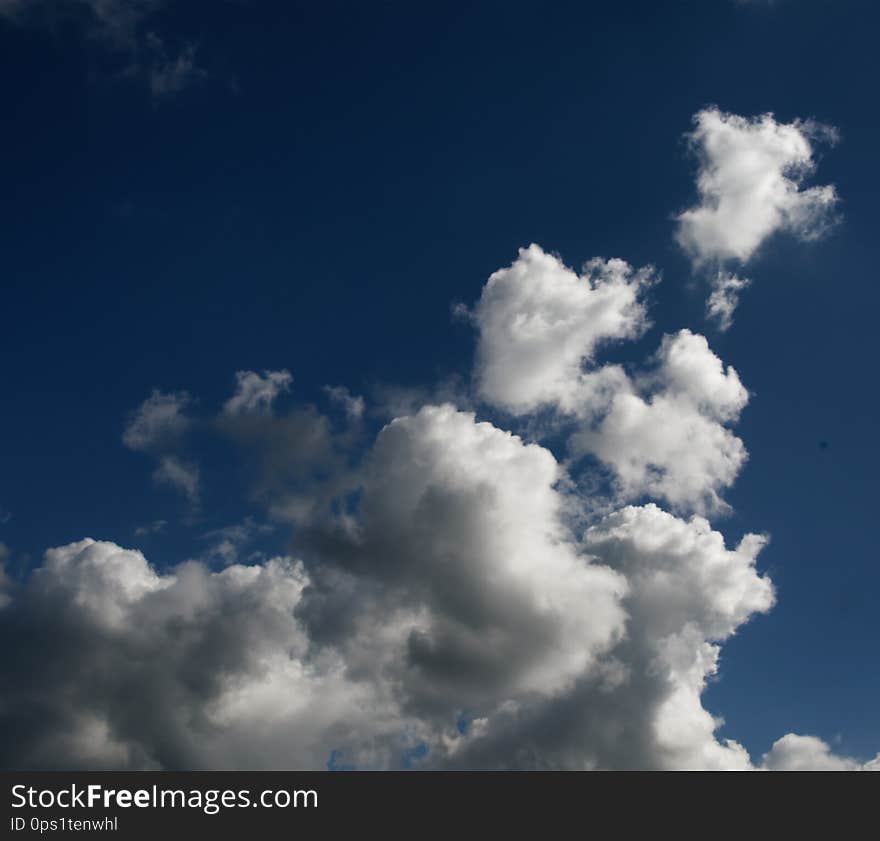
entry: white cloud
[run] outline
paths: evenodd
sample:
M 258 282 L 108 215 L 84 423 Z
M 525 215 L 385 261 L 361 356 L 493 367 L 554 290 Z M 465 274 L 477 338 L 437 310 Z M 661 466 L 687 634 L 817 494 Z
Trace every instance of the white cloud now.
M 711 292 L 707 301 L 706 312 L 708 317 L 716 320 L 719 329 L 723 332 L 729 330 L 733 323 L 733 315 L 739 303 L 739 296 L 741 291 L 750 285 L 750 280 L 738 276 L 724 270 L 719 270 L 711 281 Z
M 644 495 L 668 501 L 675 509 L 711 512 L 726 507 L 719 493 L 732 484 L 748 457 L 744 445 L 724 424 L 735 421 L 749 398 L 734 368 L 725 366 L 710 349 L 705 338 L 684 329 L 674 336 L 665 336 L 655 359 L 655 371 L 635 378 L 620 377 L 616 389 L 609 393 L 607 407 L 596 422 L 588 423 L 572 436 L 571 446 L 574 453 L 591 453 L 613 469 L 621 499 L 634 499 Z
M 784 231 L 806 241 L 819 237 L 834 220 L 838 197 L 833 185 L 805 187 L 804 180 L 815 171 L 814 145 L 817 141 L 836 142 L 837 130 L 811 121 L 778 122 L 771 113 L 750 119 L 708 107 L 694 116 L 695 129 L 687 136 L 699 162 L 697 181 L 699 203 L 678 215 L 677 241 L 690 257 L 696 270 L 709 272 L 711 291 L 706 311 L 723 332 L 731 327 L 740 292 L 750 283 L 725 268 L 731 263 L 746 264 L 770 236 Z
M 562 473 L 551 453 L 486 423 L 476 423 L 474 416 L 447 405 L 426 407 L 413 416 L 394 420 L 379 434 L 363 483 L 362 517 L 348 569 L 368 568 L 392 592 L 405 592 L 405 604 L 419 615 L 407 638 L 409 665 L 415 674 L 404 678 L 415 698 L 428 706 L 441 700 L 471 707 L 495 704 L 498 695 L 527 692 L 552 695 L 594 665 L 597 657 L 622 633 L 624 616 L 618 601 L 626 583 L 607 568 L 589 563 L 563 525 L 564 496 L 554 487 Z
M 776 741 L 769 752 L 763 756 L 762 767 L 767 770 L 788 770 L 792 771 L 807 770 L 845 771 L 860 770 L 880 770 L 880 754 L 872 761 L 862 763 L 852 758 L 835 755 L 827 744 L 817 737 L 800 735 L 790 733 Z
M 185 392 L 165 393 L 155 389 L 150 397 L 141 404 L 130 416 L 123 433 L 123 443 L 133 450 L 146 451 L 163 447 L 179 439 L 191 422 L 184 413 L 192 398 Z
M 564 420 L 576 421 L 579 429 L 570 439 L 573 454 L 592 453 L 613 470 L 620 499 L 631 500 L 646 495 L 669 501 L 676 508 L 705 512 L 724 508 L 721 492 L 732 484 L 748 456 L 742 443 L 725 425 L 736 421 L 749 396 L 733 367 L 725 368 L 703 337 L 684 330 L 663 340 L 652 372 L 630 376 L 621 365 L 595 365 L 596 349 L 606 340 L 639 337 L 648 322 L 639 295 L 654 277 L 650 269 L 633 272 L 623 261 L 591 262 L 581 278 L 535 245 L 521 251 L 516 263 L 491 275 L 471 316 L 479 332 L 475 374 L 478 391 L 485 401 L 523 417 L 551 408 Z
M 308 641 L 293 614 L 308 580 L 302 566 L 281 557 L 253 567 L 232 566 L 216 574 L 192 561 L 160 576 L 139 553 L 109 543 L 86 540 L 48 551 L 43 566 L 34 572 L 19 602 L 0 614 L 0 623 L 20 621 L 53 644 L 46 647 L 25 645 L 11 656 L 3 674 L 3 731 L 14 727 L 17 737 L 0 741 L 4 766 L 105 768 L 110 767 L 321 767 L 337 741 L 352 742 L 362 732 L 381 733 L 384 711 L 375 709 L 368 688 L 347 683 L 341 665 L 328 654 L 311 664 L 308 660 Z M 28 680 L 33 658 L 45 669 L 40 685 Z
M 717 669 L 720 644 L 775 601 L 773 586 L 755 567 L 765 537 L 747 534 L 732 550 L 703 517 L 682 520 L 652 505 L 623 508 L 591 526 L 580 539 L 566 525 L 571 504 L 562 469 L 550 452 L 445 404 L 394 420 L 379 435 L 363 469 L 358 508 L 304 526 L 306 565 L 283 557 L 214 572 L 192 560 L 160 574 L 138 552 L 90 539 L 53 549 L 0 613 L 0 640 L 11 657 L 0 678 L 0 729 L 1 764 L 15 767 L 322 768 L 333 754 L 359 767 L 396 767 L 412 744 L 426 744 L 423 767 L 512 768 L 752 768 L 752 761 L 741 744 L 715 736 L 721 721 L 701 706 L 702 689 Z M 735 412 L 740 396 L 726 375 L 671 341 L 665 352 L 667 387 L 710 401 L 719 417 Z M 773 746 L 762 767 L 842 764 L 815 739 L 787 735 Z M 253 522 L 222 531 L 232 541 L 253 533 Z M 471 723 L 462 733 L 455 723 L 464 711 Z
M 639 297 L 656 276 L 650 267 L 636 271 L 620 259 L 589 261 L 580 276 L 534 244 L 520 251 L 518 258 L 510 267 L 498 270 L 489 279 L 470 317 L 479 330 L 476 370 L 477 386 L 483 400 L 517 414 L 532 412 L 544 405 L 553 405 L 573 412 L 583 400 L 585 365 L 603 343 L 639 336 L 647 326 L 646 311 Z
M 623 576 L 586 558 L 562 523 L 563 496 L 553 487 L 561 471 L 550 453 L 445 405 L 391 423 L 378 438 L 363 482 L 363 508 L 355 523 L 339 522 L 325 535 L 320 560 L 310 569 L 283 559 L 211 573 L 193 561 L 160 576 L 139 553 L 90 540 L 50 550 L 0 629 L 4 642 L 34 622 L 54 645 L 22 648 L 0 682 L 7 702 L 0 714 L 0 728 L 15 727 L 20 736 L 10 763 L 26 766 L 125 767 L 321 767 L 338 746 L 360 765 L 394 765 L 408 733 L 429 739 L 438 762 L 444 754 L 442 733 L 455 730 L 456 714 L 464 706 L 489 714 L 511 697 L 549 698 L 565 692 L 624 634 Z M 37 688 L 22 678 L 35 663 L 50 678 Z
M 270 414 L 273 403 L 278 396 L 289 389 L 292 382 L 292 377 L 289 371 L 283 369 L 276 371 L 264 371 L 262 375 L 253 371 L 237 371 L 236 376 L 236 389 L 234 394 L 224 405 L 224 413 L 231 415 L 260 414 Z
M 775 601 L 771 581 L 755 572 L 755 559 L 767 540 L 759 535 L 747 534 L 735 549 L 727 550 L 722 535 L 712 529 L 706 520 L 695 515 L 688 521 L 680 520 L 652 505 L 621 510 L 587 531 L 586 543 L 606 562 L 625 574 L 632 592 L 628 603 L 633 644 L 643 653 L 637 660 L 649 662 L 648 671 L 664 683 L 664 691 L 654 698 L 653 726 L 661 768 L 710 768 L 749 767 L 750 761 L 745 750 L 734 742 L 719 743 L 713 736 L 720 721 L 703 709 L 700 698 L 708 677 L 716 673 L 719 645 L 756 614 L 768 611 Z
M 818 236 L 828 223 L 838 197 L 832 185 L 802 188 L 803 179 L 815 169 L 812 142 L 818 138 L 834 140 L 835 130 L 807 121 L 780 123 L 770 113 L 751 119 L 709 108 L 695 114 L 695 127 L 689 138 L 701 161 L 696 181 L 701 202 L 678 215 L 678 241 L 698 266 L 708 261 L 748 260 L 766 239 L 776 232 L 786 231 L 806 240 Z

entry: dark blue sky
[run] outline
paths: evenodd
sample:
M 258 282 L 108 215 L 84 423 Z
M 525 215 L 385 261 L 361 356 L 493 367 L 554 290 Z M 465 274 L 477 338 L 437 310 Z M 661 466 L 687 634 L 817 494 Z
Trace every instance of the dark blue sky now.
M 875 363 L 880 125 L 874 105 L 880 68 L 876 39 L 880 10 L 871 2 L 697 0 L 686 3 L 186 3 L 167 7 L 154 22 L 170 43 L 196 42 L 204 77 L 172 96 L 154 97 L 138 76 L 119 72 L 124 60 L 70 22 L 55 30 L 0 23 L 0 97 L 3 103 L 2 310 L 3 409 L 0 420 L 0 537 L 19 557 L 88 535 L 142 548 L 160 564 L 192 554 L 199 534 L 257 511 L 216 473 L 196 522 L 174 494 L 151 484 L 149 459 L 123 448 L 124 417 L 154 389 L 191 391 L 209 409 L 228 397 L 236 369 L 289 368 L 297 401 L 321 401 L 323 384 L 342 383 L 361 393 L 380 382 L 420 386 L 471 368 L 474 336 L 449 316 L 454 301 L 474 302 L 488 274 L 514 259 L 517 248 L 535 241 L 576 267 L 595 254 L 658 265 L 665 279 L 652 293 L 655 326 L 636 351 L 655 347 L 660 335 L 686 326 L 706 333 L 715 352 L 735 366 L 754 397 L 737 428 L 751 461 L 728 497 L 736 513 L 717 524 L 731 540 L 750 530 L 769 532 L 773 540 L 761 559 L 779 588 L 779 604 L 724 646 L 720 681 L 709 690 L 705 705 L 726 718 L 724 731 L 759 755 L 784 731 L 817 733 L 843 752 L 867 757 L 880 750 L 875 487 L 879 470 Z M 841 197 L 842 224 L 819 242 L 769 241 L 747 272 L 752 279 L 731 332 L 721 335 L 703 320 L 704 293 L 673 239 L 673 214 L 694 201 L 693 164 L 683 139 L 694 113 L 709 103 L 745 116 L 772 110 L 780 120 L 811 117 L 839 128 L 842 142 L 822 152 L 815 183 L 834 183 Z M 165 535 L 135 539 L 134 528 L 161 517 L 172 523 Z

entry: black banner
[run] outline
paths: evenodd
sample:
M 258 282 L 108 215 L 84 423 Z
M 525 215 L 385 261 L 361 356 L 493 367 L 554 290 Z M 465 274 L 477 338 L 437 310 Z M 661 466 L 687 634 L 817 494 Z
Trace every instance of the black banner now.
M 207 837 L 214 831 L 224 837 L 291 837 L 311 831 L 379 832 L 394 837 L 441 832 L 462 835 L 508 832 L 593 834 L 602 826 L 616 834 L 667 832 L 688 835 L 734 829 L 763 835 L 770 830 L 790 833 L 796 825 L 837 835 L 873 825 L 872 807 L 880 789 L 880 775 L 863 773 L 449 772 L 162 772 L 14 773 L 0 773 L 4 793 L 3 837 L 27 839 L 42 837 L 107 835 L 114 838 Z

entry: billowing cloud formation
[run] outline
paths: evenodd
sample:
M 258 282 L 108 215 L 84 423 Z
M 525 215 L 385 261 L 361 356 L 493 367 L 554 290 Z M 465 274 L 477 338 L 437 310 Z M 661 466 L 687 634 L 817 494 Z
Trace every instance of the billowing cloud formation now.
M 319 768 L 323 766 L 497 768 L 875 768 L 835 754 L 817 737 L 784 734 L 756 764 L 741 743 L 717 735 L 723 721 L 702 706 L 705 685 L 718 670 L 721 645 L 775 602 L 774 585 L 756 566 L 767 537 L 748 533 L 731 548 L 707 518 L 726 508 L 722 496 L 746 462 L 746 448 L 731 430 L 750 397 L 736 370 L 717 357 L 704 337 L 685 329 L 664 336 L 648 364 L 603 364 L 599 355 L 609 343 L 641 338 L 649 327 L 644 296 L 657 274 L 617 259 L 589 261 L 580 275 L 534 244 L 491 276 L 469 316 L 479 334 L 471 395 L 456 380 L 442 399 L 416 388 L 386 396 L 395 416 L 370 441 L 365 401 L 339 386 L 325 390 L 349 420 L 330 419 L 311 407 L 276 412 L 275 402 L 293 381 L 288 371 L 238 371 L 234 394 L 202 428 L 245 450 L 255 481 L 251 496 L 275 521 L 295 524 L 288 556 L 245 551 L 262 524 L 256 518 L 210 533 L 204 557 L 157 571 L 140 552 L 88 539 L 51 549 L 22 583 L 0 575 L 0 642 L 8 657 L 0 678 L 0 765 L 16 768 Z M 814 236 L 836 200 L 832 187 L 801 189 L 812 164 L 812 124 L 778 125 L 769 115 L 752 121 L 711 110 L 699 113 L 692 140 L 701 153 L 700 204 L 680 216 L 679 239 L 699 267 L 711 262 L 717 273 L 709 311 L 726 326 L 745 281 L 726 270 L 726 260 L 745 262 L 774 230 Z M 190 396 L 156 391 L 130 416 L 122 441 L 157 460 L 154 477 L 199 500 L 200 476 L 184 451 Z M 461 405 L 496 410 L 521 436 L 484 421 Z
M 267 414 L 271 412 L 272 404 L 280 393 L 288 390 L 292 381 L 292 376 L 286 369 L 277 371 L 264 371 L 262 375 L 253 371 L 237 371 L 236 376 L 236 389 L 234 394 L 224 405 L 224 411 L 231 415 L 254 414 Z
M 160 574 L 138 552 L 90 539 L 54 549 L 0 613 L 0 638 L 11 656 L 0 680 L 2 765 L 9 767 L 321 767 L 336 756 L 357 767 L 396 767 L 419 745 L 427 767 L 753 767 L 742 746 L 714 738 L 719 722 L 700 705 L 702 686 L 717 667 L 718 646 L 752 616 L 771 608 L 774 588 L 754 567 L 765 538 L 748 534 L 734 550 L 699 516 L 684 521 L 652 505 L 625 508 L 595 524 L 580 538 L 566 526 L 569 497 L 558 487 L 563 474 L 552 453 L 442 404 L 393 421 L 380 433 L 364 467 L 359 507 L 315 526 L 302 547 L 306 563 L 280 557 L 251 566 L 232 565 L 218 572 L 192 561 Z M 766 767 L 789 767 L 803 761 L 804 747 L 788 735 L 769 752 Z
M 793 734 L 787 734 L 773 744 L 772 749 L 763 758 L 762 767 L 767 770 L 867 770 L 880 771 L 880 756 L 866 763 L 862 763 L 849 757 L 842 757 L 834 754 L 826 743 L 816 737 Z
M 280 558 L 254 567 L 232 566 L 216 574 L 191 561 L 162 576 L 149 566 L 141 554 L 109 543 L 86 540 L 48 551 L 43 566 L 34 572 L 18 600 L 0 614 L 4 639 L 14 633 L 20 643 L 9 651 L 2 678 L 2 746 L 4 767 L 149 768 L 237 767 L 311 765 L 333 747 L 321 739 L 349 740 L 349 729 L 376 715 L 369 728 L 381 730 L 381 715 L 341 676 L 341 664 L 325 659 L 313 668 L 306 660 L 308 643 L 292 613 L 308 580 L 301 566 Z
M 744 446 L 724 425 L 736 420 L 749 397 L 733 367 L 726 367 L 710 349 L 705 338 L 684 329 L 674 336 L 665 336 L 657 354 L 655 371 L 632 379 L 618 372 L 614 389 L 607 392 L 608 406 L 597 423 L 586 426 L 574 435 L 571 443 L 575 452 L 590 452 L 613 468 L 621 495 L 629 499 L 645 495 L 664 499 L 676 508 L 708 512 L 725 506 L 718 492 L 732 484 L 748 456 Z
M 701 161 L 697 179 L 700 203 L 679 215 L 678 241 L 698 265 L 707 261 L 735 259 L 745 263 L 771 234 L 784 230 L 807 240 L 821 233 L 837 200 L 835 188 L 829 185 L 802 189 L 803 179 L 815 169 L 811 141 L 817 137 L 834 138 L 832 129 L 809 122 L 778 123 L 770 113 L 752 120 L 712 108 L 698 112 L 690 139 Z
M 641 334 L 647 325 L 646 311 L 639 297 L 655 276 L 651 267 L 635 271 L 624 260 L 593 260 L 586 264 L 581 276 L 535 244 L 519 251 L 519 257 L 510 267 L 497 271 L 489 278 L 471 315 L 479 331 L 476 374 L 479 393 L 484 400 L 516 414 L 530 413 L 548 404 L 566 411 L 577 411 L 596 385 L 583 372 L 584 363 L 591 361 L 597 348 L 604 342 L 632 338 Z
M 520 416 L 549 408 L 576 421 L 578 428 L 569 441 L 574 454 L 591 453 L 612 469 L 620 498 L 630 500 L 646 495 L 666 500 L 677 509 L 709 511 L 725 507 L 719 492 L 732 485 L 747 457 L 744 445 L 725 425 L 736 421 L 749 396 L 732 366 L 725 368 L 703 337 L 686 330 L 664 338 L 651 371 L 632 376 L 619 365 L 595 365 L 596 348 L 602 341 L 638 336 L 648 323 L 639 295 L 654 275 L 648 269 L 634 273 L 623 260 L 591 261 L 586 276 L 579 276 L 533 245 L 510 267 L 491 275 L 471 316 L 479 332 L 475 379 L 483 400 Z
M 319 635 L 342 613 L 359 626 L 352 643 L 358 647 L 378 622 L 397 627 L 405 654 L 397 680 L 405 690 L 407 707 L 443 713 L 451 723 L 455 708 L 488 709 L 501 698 L 524 693 L 556 694 L 595 665 L 598 656 L 622 635 L 625 617 L 619 601 L 626 588 L 623 578 L 603 566 L 591 564 L 561 522 L 566 499 L 554 488 L 562 473 L 551 453 L 447 405 L 425 407 L 415 416 L 396 419 L 381 432 L 365 469 L 360 516 L 354 521 L 346 518 L 324 536 L 322 559 L 339 573 L 364 581 L 353 592 L 368 592 L 378 583 L 374 604 L 332 605 L 339 592 L 337 576 L 331 576 L 326 591 L 319 586 L 309 598 L 316 612 L 306 611 Z
M 749 283 L 722 268 L 731 261 L 745 265 L 768 238 L 778 232 L 787 232 L 806 240 L 818 238 L 830 224 L 838 199 L 835 187 L 828 185 L 803 188 L 803 181 L 815 170 L 814 145 L 816 140 L 835 141 L 836 130 L 810 121 L 777 122 L 771 113 L 750 119 L 711 108 L 697 112 L 689 140 L 699 159 L 697 178 L 699 203 L 679 214 L 676 238 L 697 269 L 709 268 L 711 291 L 706 314 L 716 319 L 721 330 L 729 329 L 741 290 Z

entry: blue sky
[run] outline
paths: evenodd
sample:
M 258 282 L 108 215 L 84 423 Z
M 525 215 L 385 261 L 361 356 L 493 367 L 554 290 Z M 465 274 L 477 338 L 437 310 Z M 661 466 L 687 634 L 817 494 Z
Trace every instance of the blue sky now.
M 875 545 L 878 399 L 874 388 L 878 167 L 880 128 L 872 103 L 880 70 L 874 37 L 880 14 L 872 2 L 740 2 L 541 4 L 157 3 L 126 37 L 111 35 L 81 10 L 64 20 L 0 19 L 0 99 L 4 104 L 2 221 L 4 410 L 0 415 L 0 539 L 8 548 L 7 573 L 21 581 L 46 549 L 90 537 L 141 550 L 159 570 L 207 552 L 217 530 L 246 522 L 269 523 L 248 546 L 269 554 L 288 551 L 293 526 L 276 520 L 250 482 L 253 454 L 233 455 L 216 434 L 195 435 L 185 456 L 202 472 L 199 504 L 150 478 L 156 462 L 122 443 L 126 419 L 155 390 L 191 393 L 195 415 L 214 415 L 233 392 L 235 371 L 289 370 L 293 378 L 278 407 L 314 406 L 342 430 L 343 422 L 323 386 L 343 385 L 367 399 L 366 429 L 345 457 L 356 461 L 388 417 L 381 398 L 393 387 L 433 391 L 452 378 L 466 392 L 474 361 L 475 332 L 452 308 L 478 300 L 487 278 L 534 241 L 575 268 L 596 255 L 656 267 L 663 278 L 647 292 L 652 327 L 608 358 L 633 364 L 654 352 L 662 336 L 687 328 L 706 336 L 714 353 L 737 371 L 752 397 L 734 428 L 750 458 L 725 496 L 733 512 L 711 520 L 732 544 L 748 531 L 771 535 L 757 565 L 776 583 L 778 603 L 727 641 L 702 703 L 726 721 L 719 735 L 736 739 L 757 757 L 785 732 L 816 734 L 842 754 L 865 760 L 880 751 L 876 600 L 880 577 Z M 807 118 L 838 129 L 838 143 L 815 143 L 816 168 L 803 185 L 835 185 L 838 223 L 814 241 L 776 233 L 763 242 L 743 271 L 751 279 L 728 332 L 704 317 L 707 283 L 676 242 L 676 214 L 695 204 L 697 159 L 685 140 L 695 113 L 712 106 L 746 118 L 772 112 L 781 124 Z M 188 56 L 175 76 L 161 57 Z M 498 420 L 492 409 L 476 404 L 477 417 Z M 161 39 L 161 50 L 145 47 L 148 32 Z

